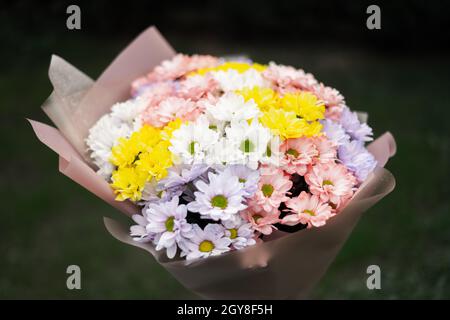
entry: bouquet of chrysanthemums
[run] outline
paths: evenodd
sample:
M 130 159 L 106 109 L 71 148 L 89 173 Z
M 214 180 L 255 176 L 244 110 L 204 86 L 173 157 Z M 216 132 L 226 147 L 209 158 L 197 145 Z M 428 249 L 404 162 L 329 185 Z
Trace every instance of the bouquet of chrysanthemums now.
M 135 223 L 127 232 L 113 220 L 106 220 L 108 230 L 120 240 L 148 250 L 187 287 L 207 297 L 285 297 L 304 296 L 325 271 L 362 212 L 393 189 L 393 178 L 382 166 L 396 150 L 392 136 L 386 134 L 366 148 L 365 143 L 372 140 L 372 129 L 365 123 L 366 115 L 351 111 L 339 91 L 320 82 L 311 74 L 295 68 L 274 63 L 258 64 L 246 58 L 222 58 L 205 55 L 176 55 L 152 27 L 124 51 L 96 83 L 58 58 L 53 59 L 50 74 L 55 90 L 44 108 L 66 138 L 51 128 L 33 121 L 34 128 L 40 138 L 61 155 L 60 169 L 68 176 L 131 216 Z M 234 290 L 231 281 L 247 282 L 250 288 Z M 286 283 L 284 277 L 298 277 L 293 286 Z M 271 292 L 263 290 L 262 279 L 272 285 Z

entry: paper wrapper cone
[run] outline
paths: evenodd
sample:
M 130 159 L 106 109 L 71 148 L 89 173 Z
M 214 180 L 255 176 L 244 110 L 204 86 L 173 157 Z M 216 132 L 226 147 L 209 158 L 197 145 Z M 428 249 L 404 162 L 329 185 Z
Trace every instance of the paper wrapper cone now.
M 321 278 L 347 239 L 361 215 L 365 211 L 393 190 L 396 181 L 390 172 L 383 168 L 390 157 L 395 154 L 395 141 L 390 133 L 385 133 L 367 147 L 375 157 L 379 165 L 363 184 L 343 211 L 328 221 L 326 225 L 319 228 L 305 229 L 295 233 L 275 232 L 263 242 L 239 251 L 228 252 L 222 255 L 189 263 L 184 260 L 169 260 L 162 251 L 157 252 L 152 245 L 133 241 L 129 235 L 128 228 L 108 218 L 104 219 L 106 228 L 116 238 L 121 241 L 148 251 L 163 266 L 188 289 L 205 298 L 216 299 L 271 299 L 304 298 Z M 130 81 L 149 71 L 163 60 L 171 58 L 175 52 L 153 26 L 145 31 L 118 56 L 95 83 L 88 77 L 57 56 L 52 57 L 49 75 L 55 90 L 43 106 L 44 110 L 59 129 L 34 121 L 29 120 L 39 140 L 56 152 L 60 156 L 59 170 L 67 176 L 119 210 L 128 215 L 139 213 L 139 209 L 129 201 L 119 202 L 114 200 L 114 194 L 107 182 L 96 174 L 86 153 L 85 141 L 89 129 L 100 117 L 108 112 L 114 103 L 128 99 Z

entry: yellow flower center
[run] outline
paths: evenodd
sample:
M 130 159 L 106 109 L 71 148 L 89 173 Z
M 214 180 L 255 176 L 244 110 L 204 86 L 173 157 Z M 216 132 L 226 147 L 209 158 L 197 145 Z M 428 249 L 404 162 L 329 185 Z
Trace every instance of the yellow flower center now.
M 199 246 L 199 251 L 204 252 L 211 252 L 214 248 L 215 247 L 213 243 L 212 242 L 208 240 L 205 240 L 201 242 Z
M 303 211 L 303 213 L 310 214 L 308 215 L 315 216 L 315 213 L 311 210 L 306 209 L 306 210 Z
M 322 184 L 323 186 L 328 185 L 329 185 L 333 186 L 334 185 L 332 181 L 328 180 L 324 180 Z
M 173 232 L 174 228 L 174 217 L 172 216 L 168 218 L 165 223 L 166 230 L 170 232 Z
M 230 235 L 230 239 L 234 239 L 237 238 L 238 233 L 237 230 L 238 229 L 233 228 L 231 229 L 229 229 Z
M 245 183 L 246 181 L 247 180 L 243 178 L 239 178 L 239 182 L 241 183 Z
M 272 185 L 268 184 L 264 184 L 261 189 L 262 192 L 265 197 L 269 197 L 273 194 L 274 188 Z
M 223 209 L 224 209 L 227 207 L 228 203 L 228 201 L 226 197 L 222 195 L 215 195 L 211 200 L 211 202 L 212 206 L 217 207 Z

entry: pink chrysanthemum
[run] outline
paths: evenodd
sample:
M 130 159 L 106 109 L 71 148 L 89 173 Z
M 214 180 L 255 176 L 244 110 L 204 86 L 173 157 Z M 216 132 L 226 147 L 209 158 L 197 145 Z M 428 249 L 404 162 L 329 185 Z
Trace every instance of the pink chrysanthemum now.
M 157 107 L 148 109 L 143 113 L 142 118 L 143 122 L 152 126 L 157 127 L 163 127 L 168 123 L 178 118 L 185 120 L 193 121 L 199 116 L 201 112 L 193 101 L 175 97 L 169 97 L 161 102 Z
M 285 205 L 294 213 L 286 215 L 282 220 L 282 223 L 291 226 L 296 225 L 299 223 L 303 224 L 307 224 L 309 229 L 311 226 L 318 227 L 325 225 L 327 220 L 334 215 L 332 208 L 327 202 L 322 202 L 318 195 L 312 195 L 308 193 L 303 191 L 299 196 L 288 200 Z
M 309 186 L 310 192 L 320 197 L 321 201 L 330 202 L 335 206 L 340 206 L 341 202 L 352 196 L 357 180 L 348 170 L 344 165 L 332 163 L 326 164 L 320 164 L 320 163 L 312 167 L 310 171 L 306 173 L 305 180 Z
M 326 107 L 330 107 L 337 106 L 343 103 L 344 102 L 344 98 L 340 93 L 339 91 L 333 88 L 324 85 L 324 84 L 320 83 L 319 85 L 314 86 L 313 91 L 314 94 L 322 101 L 323 101 L 326 106 Z
M 309 165 L 313 163 L 314 158 L 318 156 L 318 152 L 315 145 L 310 138 L 299 138 L 295 139 L 288 139 L 284 141 L 280 148 L 280 150 L 284 156 L 281 160 L 281 163 L 285 171 L 291 174 L 296 173 L 302 176 L 306 173 Z
M 343 111 L 345 106 L 344 104 L 342 104 L 335 106 L 327 107 L 325 111 L 325 118 L 332 120 L 336 122 L 339 122 L 341 118 L 341 115 Z
M 180 87 L 178 93 L 179 96 L 185 99 L 190 99 L 194 101 L 197 101 L 205 97 L 210 93 L 213 93 L 218 90 L 218 82 L 210 75 L 208 74 L 204 76 L 195 76 L 189 77 L 182 81 L 181 80 Z
M 172 80 L 176 80 L 193 71 L 204 68 L 215 67 L 219 62 L 218 58 L 210 56 L 204 55 L 197 55 L 189 56 L 181 54 L 178 54 L 170 60 L 165 60 L 159 65 L 150 73 L 147 76 L 150 82 L 159 81 Z
M 259 213 L 263 211 L 274 214 L 279 212 L 278 208 L 282 202 L 286 201 L 288 198 L 286 194 L 292 187 L 292 183 L 281 169 L 268 167 L 264 167 L 260 172 L 261 176 L 258 184 L 258 188 L 253 197 L 248 200 L 248 206 L 255 212 Z
M 324 164 L 329 163 L 333 163 L 336 161 L 337 157 L 337 146 L 329 139 L 325 136 L 318 136 L 320 137 L 315 137 L 312 139 L 312 143 L 314 144 L 317 151 L 317 153 L 315 159 L 315 163 L 320 163 Z
M 274 224 L 280 222 L 279 216 L 279 212 L 273 213 L 263 211 L 257 212 L 247 209 L 240 213 L 242 218 L 250 223 L 253 229 L 265 235 L 270 235 L 275 228 Z
M 296 69 L 290 66 L 278 65 L 274 63 L 270 63 L 269 67 L 262 73 L 263 77 L 270 81 L 275 88 L 282 93 L 287 92 L 298 90 L 305 90 L 310 91 L 317 85 L 317 81 L 312 74 L 306 73 L 300 69 Z

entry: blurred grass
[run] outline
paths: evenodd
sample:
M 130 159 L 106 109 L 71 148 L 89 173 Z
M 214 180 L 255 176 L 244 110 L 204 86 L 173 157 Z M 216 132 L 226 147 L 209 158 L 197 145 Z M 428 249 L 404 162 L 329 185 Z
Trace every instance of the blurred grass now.
M 198 52 L 218 55 L 244 53 L 264 64 L 272 59 L 280 63 L 295 65 L 315 74 L 318 79 L 341 90 L 352 109 L 367 111 L 376 136 L 388 130 L 394 134 L 398 145 L 398 154 L 388 163 L 388 168 L 397 178 L 397 186 L 394 192 L 365 214 L 326 275 L 312 294 L 312 298 L 380 298 L 384 299 L 401 298 L 427 299 L 450 298 L 450 266 L 449 163 L 448 94 L 450 63 L 446 57 L 435 54 L 420 56 L 366 52 L 354 48 L 278 43 L 236 43 L 231 47 L 212 39 L 187 40 L 173 35 L 169 40 L 179 51 L 190 53 Z M 71 33 L 64 36 L 49 35 L 24 40 L 16 53 L 5 53 L 0 76 L 0 102 L 2 114 L 0 132 L 2 171 L 0 183 L 2 206 L 0 217 L 0 298 L 195 298 L 145 253 L 119 243 L 108 235 L 103 226 L 102 216 L 119 218 L 120 214 L 58 172 L 56 155 L 36 139 L 24 117 L 49 122 L 39 107 L 51 91 L 47 70 L 51 54 L 56 52 L 95 79 L 130 39 L 96 39 Z M 382 272 L 382 290 L 369 291 L 366 287 L 366 267 L 371 264 L 380 265 Z M 82 290 L 66 290 L 66 267 L 72 264 L 80 265 L 82 272 Z

